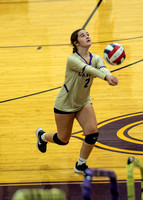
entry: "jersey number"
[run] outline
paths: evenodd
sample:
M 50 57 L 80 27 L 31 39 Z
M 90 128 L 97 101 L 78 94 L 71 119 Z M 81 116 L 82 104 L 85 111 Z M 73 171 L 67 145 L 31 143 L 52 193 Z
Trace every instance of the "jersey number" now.
M 86 84 L 85 82 L 84 88 L 87 88 L 90 81 L 90 78 L 88 78 L 85 80 Z

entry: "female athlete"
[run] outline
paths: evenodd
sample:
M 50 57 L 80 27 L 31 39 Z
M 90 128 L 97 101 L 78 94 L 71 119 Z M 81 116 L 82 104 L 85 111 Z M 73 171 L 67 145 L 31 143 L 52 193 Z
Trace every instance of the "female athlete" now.
M 74 171 L 78 173 L 84 173 L 87 168 L 86 162 L 98 138 L 99 134 L 97 126 L 97 122 L 90 96 L 90 89 L 94 78 L 97 77 L 102 79 L 108 83 L 109 85 L 114 86 L 118 84 L 118 79 L 110 73 L 110 71 L 106 68 L 102 58 L 98 55 L 90 53 L 89 49 L 92 43 L 89 34 L 86 30 L 82 29 L 78 29 L 72 33 L 71 38 L 71 42 L 73 46 L 73 54 L 70 55 L 67 60 L 65 75 L 65 80 L 56 98 L 54 105 L 54 109 L 55 119 L 57 127 L 57 132 L 50 133 L 46 133 L 42 128 L 36 129 L 37 142 L 37 146 L 40 151 L 44 153 L 46 150 L 47 143 L 50 142 L 55 143 L 59 145 L 67 145 L 69 142 L 71 136 L 74 119 L 76 119 L 80 125 L 82 129 L 85 136 L 80 152 L 79 159 L 75 164 Z

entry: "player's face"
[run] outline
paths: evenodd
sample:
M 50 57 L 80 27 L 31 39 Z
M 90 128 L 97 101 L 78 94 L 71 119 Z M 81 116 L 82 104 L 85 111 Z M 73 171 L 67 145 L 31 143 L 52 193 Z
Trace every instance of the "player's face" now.
M 88 49 L 91 45 L 91 39 L 88 32 L 86 30 L 82 30 L 78 32 L 78 46 L 84 47 L 88 47 Z

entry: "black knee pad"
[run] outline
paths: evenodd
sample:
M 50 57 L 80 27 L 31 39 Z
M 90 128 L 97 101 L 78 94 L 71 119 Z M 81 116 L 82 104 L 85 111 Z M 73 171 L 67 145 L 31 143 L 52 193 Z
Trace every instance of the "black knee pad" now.
M 98 138 L 99 134 L 99 132 L 95 132 L 97 133 L 92 133 L 86 136 L 85 137 L 85 141 L 87 144 L 91 144 L 91 145 L 95 144 Z
M 61 145 L 66 145 L 70 142 L 65 143 L 60 140 L 57 135 L 57 133 L 53 136 L 53 140 L 56 144 Z

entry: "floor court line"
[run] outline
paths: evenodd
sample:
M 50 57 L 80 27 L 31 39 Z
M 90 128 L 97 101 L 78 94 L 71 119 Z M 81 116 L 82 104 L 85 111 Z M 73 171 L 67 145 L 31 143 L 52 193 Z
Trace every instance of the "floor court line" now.
M 1 101 L 0 102 L 0 103 L 4 103 L 12 101 L 21 99 L 33 96 L 44 93 L 49 92 L 54 90 L 59 89 L 62 87 L 61 86 L 47 90 L 42 91 L 30 94 L 19 97 L 14 98 Z M 120 68 L 117 68 L 117 69 L 110 71 L 113 72 L 126 68 L 138 63 L 143 61 L 143 59 L 140 60 L 135 62 L 128 65 L 124 66 Z

